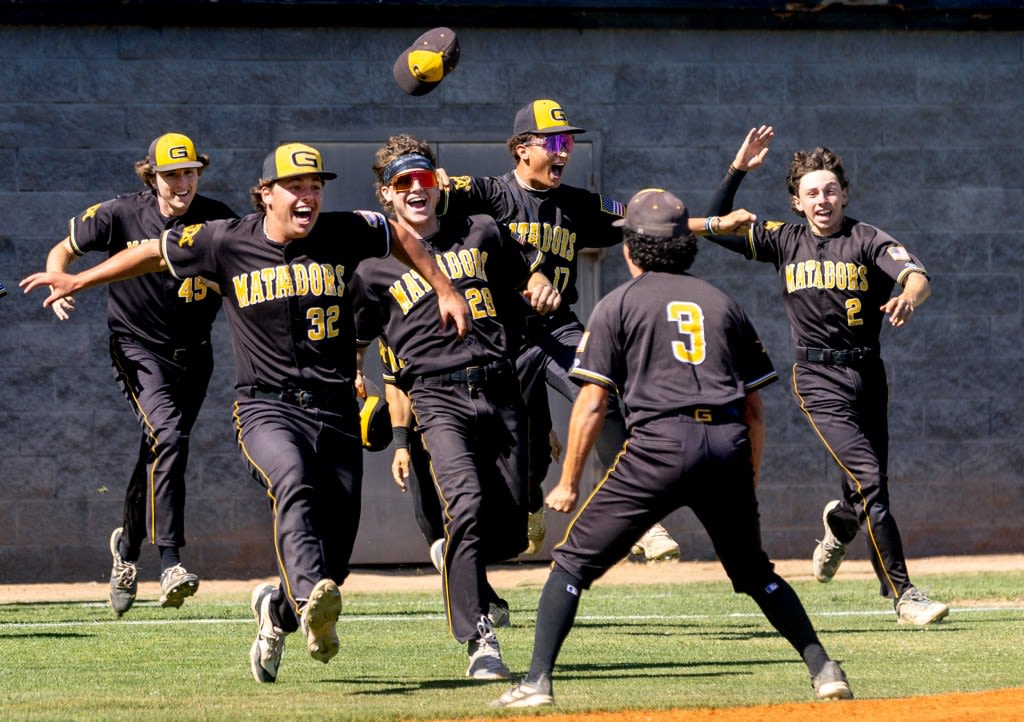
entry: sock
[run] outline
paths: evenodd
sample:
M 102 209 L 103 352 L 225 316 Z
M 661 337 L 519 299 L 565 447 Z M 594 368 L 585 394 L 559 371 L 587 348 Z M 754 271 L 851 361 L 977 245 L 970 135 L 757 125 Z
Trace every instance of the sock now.
M 180 557 L 179 548 L 172 546 L 158 546 L 161 560 L 161 572 L 165 571 L 170 568 L 179 564 L 180 564 Z
M 562 645 L 572 628 L 578 608 L 581 591 L 580 580 L 556 566 L 546 582 L 540 598 L 536 623 L 534 647 L 530 668 L 524 681 L 541 689 L 547 693 L 551 693 L 551 676 L 554 664 Z
M 804 660 L 812 677 L 818 673 L 828 658 L 804 609 L 795 591 L 778 575 L 773 574 L 764 587 L 749 593 L 773 626 L 794 648 Z

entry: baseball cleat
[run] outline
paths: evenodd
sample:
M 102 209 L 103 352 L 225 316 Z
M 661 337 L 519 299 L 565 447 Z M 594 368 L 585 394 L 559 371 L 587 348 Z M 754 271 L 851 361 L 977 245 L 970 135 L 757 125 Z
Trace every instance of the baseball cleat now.
M 553 696 L 549 690 L 546 691 L 539 687 L 524 681 L 518 685 L 491 702 L 489 706 L 493 708 L 522 708 L 535 707 L 553 704 Z
M 537 555 L 541 550 L 546 534 L 545 512 L 543 507 L 537 511 L 529 513 L 527 531 L 528 545 L 523 554 L 530 556 Z
M 197 591 L 199 584 L 198 576 L 187 571 L 182 565 L 178 564 L 167 569 L 162 572 L 160 581 L 161 589 L 161 595 L 159 602 L 162 607 L 180 608 L 186 598 L 193 595 Z
M 934 601 L 914 587 L 909 587 L 901 596 L 895 604 L 899 624 L 910 624 L 918 626 L 925 626 L 939 621 L 945 618 L 949 612 L 949 606 L 943 603 Z
M 251 609 L 256 620 L 258 629 L 257 636 L 250 649 L 250 660 L 251 670 L 256 681 L 262 683 L 275 683 L 285 644 L 285 634 L 280 628 L 274 625 L 270 615 L 270 601 L 275 588 L 269 584 L 261 584 L 253 589 L 251 596 Z
M 509 604 L 504 600 L 500 599 L 489 604 L 488 618 L 494 628 L 498 628 L 511 627 Z
M 429 550 L 429 554 L 432 565 L 436 568 L 439 573 L 443 574 L 444 560 L 444 538 L 433 541 Z
M 841 504 L 839 500 L 832 500 L 825 505 L 822 514 L 822 520 L 824 528 L 824 535 L 815 548 L 812 557 L 812 567 L 815 578 L 822 583 L 827 583 L 832 580 L 845 557 L 846 551 L 846 545 L 838 540 L 831 530 L 827 518 L 830 511 Z
M 477 680 L 497 680 L 510 679 L 511 673 L 501 658 L 499 643 L 493 631 L 493 627 L 488 617 L 481 617 L 477 624 L 478 638 L 468 641 L 469 664 L 467 669 L 466 676 Z
M 131 608 L 136 598 L 138 585 L 137 578 L 137 568 L 135 562 L 125 562 L 119 553 L 119 543 L 124 529 L 119 527 L 112 531 L 109 541 L 109 546 L 113 561 L 110 579 L 110 587 L 109 600 L 115 615 L 119 618 Z
M 680 548 L 678 544 L 660 523 L 656 523 L 630 548 L 633 555 L 643 555 L 647 561 L 662 561 L 680 558 Z
M 839 699 L 851 699 L 853 695 L 845 674 L 837 662 L 831 660 L 826 662 L 821 671 L 811 679 L 817 698 L 826 700 Z
M 335 582 L 329 579 L 323 579 L 315 584 L 301 616 L 301 629 L 306 637 L 308 651 L 314 659 L 326 663 L 338 653 L 340 645 L 336 629 L 336 624 L 341 612 L 342 602 L 339 588 Z

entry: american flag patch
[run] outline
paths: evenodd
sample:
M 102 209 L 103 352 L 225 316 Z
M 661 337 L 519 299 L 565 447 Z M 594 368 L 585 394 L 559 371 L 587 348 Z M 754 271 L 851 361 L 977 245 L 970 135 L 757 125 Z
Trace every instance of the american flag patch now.
M 887 251 L 891 258 L 896 261 L 906 261 L 910 260 L 910 256 L 904 247 L 900 246 L 890 246 Z
M 383 226 L 387 222 L 385 217 L 381 213 L 373 211 L 357 210 L 353 212 L 363 217 L 364 221 L 370 226 L 375 228 Z
M 626 212 L 624 204 L 616 200 L 601 195 L 601 209 L 605 212 L 615 215 L 619 217 L 624 217 Z

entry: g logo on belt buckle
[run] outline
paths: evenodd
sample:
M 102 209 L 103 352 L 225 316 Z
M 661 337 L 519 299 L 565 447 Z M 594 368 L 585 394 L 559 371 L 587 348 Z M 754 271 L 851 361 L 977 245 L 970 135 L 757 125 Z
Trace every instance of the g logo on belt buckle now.
M 694 419 L 703 423 L 711 423 L 713 418 L 711 409 L 707 408 L 696 408 L 693 413 L 693 417 Z

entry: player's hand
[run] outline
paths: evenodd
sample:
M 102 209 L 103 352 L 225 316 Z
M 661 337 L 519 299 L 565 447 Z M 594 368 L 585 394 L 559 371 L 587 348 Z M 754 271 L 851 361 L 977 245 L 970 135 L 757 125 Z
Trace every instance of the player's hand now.
M 546 506 L 554 511 L 565 513 L 571 512 L 575 509 L 578 499 L 578 490 L 571 486 L 561 482 L 547 494 L 545 501 Z
M 434 170 L 437 178 L 438 187 L 446 191 L 450 191 L 452 185 L 451 180 L 445 169 L 438 167 Z
M 528 300 L 532 308 L 540 315 L 545 315 L 559 308 L 561 303 L 561 297 L 557 290 L 549 284 L 536 284 L 532 287 L 527 289 L 523 292 L 524 297 Z
M 71 312 L 74 311 L 75 305 L 75 299 L 71 295 L 57 300 L 51 305 L 51 308 L 58 319 L 63 321 L 68 319 Z
M 366 400 L 367 396 L 367 392 L 365 386 L 363 372 L 357 368 L 355 375 L 354 382 L 355 391 L 358 398 Z
M 746 233 L 749 229 L 751 224 L 756 221 L 757 216 L 746 209 L 737 209 L 726 215 L 720 217 L 718 222 L 714 226 L 714 230 L 717 235 L 729 234 L 738 235 Z
M 470 308 L 464 298 L 454 292 L 438 295 L 438 302 L 441 318 L 441 330 L 447 329 L 447 325 L 450 321 L 455 324 L 458 338 L 462 340 L 472 327 Z
M 775 133 L 771 126 L 762 125 L 749 131 L 744 141 L 738 151 L 732 164 L 737 170 L 749 171 L 761 166 L 768 152 L 770 143 Z
M 79 290 L 75 275 L 59 272 L 42 272 L 33 274 L 20 281 L 19 285 L 26 294 L 41 286 L 50 286 L 50 294 L 43 302 L 43 307 L 49 307 L 59 300 L 68 297 Z
M 549 445 L 551 458 L 557 463 L 560 462 L 561 455 L 564 449 L 564 448 L 557 434 L 553 429 L 549 433 Z
M 880 308 L 882 312 L 889 315 L 889 321 L 893 327 L 900 327 L 908 321 L 915 309 L 914 303 L 911 299 L 901 295 L 891 298 L 883 305 Z
M 411 458 L 409 450 L 404 448 L 395 450 L 391 468 L 394 481 L 403 493 L 409 491 L 405 480 L 409 478 L 410 470 Z

